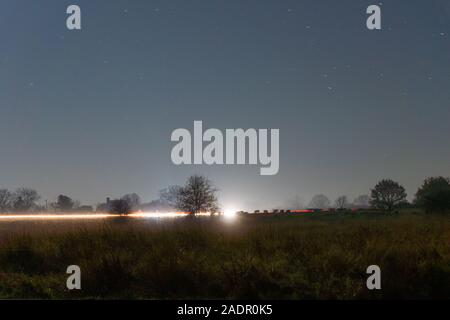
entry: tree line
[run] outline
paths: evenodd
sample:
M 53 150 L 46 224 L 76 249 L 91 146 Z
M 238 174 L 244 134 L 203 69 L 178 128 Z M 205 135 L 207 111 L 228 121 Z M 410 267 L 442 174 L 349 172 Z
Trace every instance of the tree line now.
M 333 205 L 327 196 L 321 194 L 314 196 L 308 206 L 309 208 L 322 209 L 334 208 L 342 210 L 353 208 L 371 208 L 386 212 L 391 212 L 402 207 L 416 207 L 421 208 L 428 213 L 450 212 L 450 179 L 443 177 L 431 177 L 426 179 L 419 188 L 412 203 L 408 203 L 405 188 L 397 182 L 390 179 L 384 179 L 378 182 L 371 191 L 370 195 L 362 195 L 356 198 L 352 205 L 348 200 L 347 196 L 341 196 L 336 199 Z M 124 214 L 140 210 L 147 211 L 176 210 L 195 214 L 204 212 L 215 213 L 220 211 L 217 195 L 218 190 L 208 178 L 200 175 L 193 175 L 187 179 L 186 183 L 182 186 L 175 185 L 161 190 L 159 199 L 148 203 L 142 203 L 140 197 L 135 193 L 127 194 L 121 197 L 97 205 L 96 211 Z M 53 210 L 57 212 L 65 212 L 76 211 L 93 212 L 94 208 L 90 206 L 83 206 L 78 202 L 65 195 L 59 195 L 56 202 L 50 203 L 49 207 L 37 204 L 40 197 L 36 190 L 29 188 L 19 188 L 14 191 L 6 189 L 0 189 L 0 212 L 19 212 Z M 300 209 L 304 207 L 297 198 L 291 209 Z
M 204 176 L 195 175 L 188 178 L 185 186 L 172 186 L 160 191 L 160 195 L 159 199 L 148 203 L 142 203 L 140 197 L 135 193 L 127 194 L 119 198 L 113 199 L 108 198 L 106 202 L 98 204 L 95 209 L 91 206 L 80 205 L 79 201 L 74 200 L 68 196 L 62 194 L 58 196 L 56 201 L 44 206 L 37 203 L 41 198 L 36 190 L 29 188 L 20 188 L 14 191 L 10 191 L 7 189 L 0 189 L 0 212 L 16 212 L 20 213 L 32 211 L 51 211 L 63 213 L 68 212 L 106 212 L 118 214 L 126 214 L 140 210 L 156 211 L 171 211 L 175 210 L 192 213 L 209 212 L 215 213 L 220 210 L 218 205 L 217 194 L 218 189 L 214 187 L 212 182 Z
M 100 210 L 118 214 L 126 214 L 141 209 L 150 208 L 151 212 L 151 207 L 171 211 L 175 210 L 192 214 L 205 213 L 216 213 L 220 211 L 217 195 L 218 190 L 214 185 L 210 179 L 200 175 L 194 175 L 189 177 L 184 186 L 171 186 L 160 191 L 160 195 L 159 199 L 146 205 L 140 203 L 140 197 L 136 194 L 126 195 L 118 199 L 110 200 L 106 203 L 100 205 Z
M 346 195 L 340 196 L 335 200 L 334 205 L 328 197 L 322 194 L 316 195 L 312 198 L 308 206 L 310 208 L 323 209 L 334 208 L 343 210 L 353 208 L 371 208 L 386 212 L 390 212 L 403 207 L 415 207 L 423 209 L 426 213 L 437 212 L 450 212 L 450 179 L 442 176 L 426 178 L 416 193 L 412 203 L 407 202 L 407 194 L 404 187 L 397 182 L 390 179 L 384 179 L 378 182 L 371 191 L 370 195 L 360 195 L 351 204 Z M 303 206 L 297 198 L 294 202 L 299 206 Z
M 40 198 L 40 197 L 36 190 L 29 188 L 19 188 L 14 191 L 12 191 L 2 188 L 4 189 L 0 189 L 0 212 L 5 212 L 14 211 L 18 212 L 34 210 L 39 208 L 37 202 Z

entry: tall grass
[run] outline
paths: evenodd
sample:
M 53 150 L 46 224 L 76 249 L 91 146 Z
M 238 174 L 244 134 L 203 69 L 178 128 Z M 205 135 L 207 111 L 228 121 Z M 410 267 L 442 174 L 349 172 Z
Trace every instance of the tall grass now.
M 235 221 L 208 218 L 179 220 L 165 223 L 144 223 L 136 221 L 110 222 L 93 226 L 72 227 L 68 229 L 38 226 L 30 230 L 23 228 L 0 238 L 0 298 L 123 298 L 178 299 L 182 298 L 317 299 L 359 299 L 450 298 L 450 218 L 443 216 L 427 216 L 414 214 L 386 215 L 334 215 L 311 216 L 238 217 Z M 366 287 L 366 268 L 373 264 L 380 265 L 382 272 L 382 291 L 369 291 Z M 67 291 L 65 269 L 72 264 L 80 265 L 82 272 L 82 290 Z

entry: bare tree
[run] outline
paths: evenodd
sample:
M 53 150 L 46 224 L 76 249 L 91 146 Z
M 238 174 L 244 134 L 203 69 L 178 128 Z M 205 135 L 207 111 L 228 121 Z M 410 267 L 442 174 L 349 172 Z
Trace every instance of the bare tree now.
M 0 212 L 5 212 L 11 209 L 12 201 L 12 193 L 7 189 L 0 189 Z
M 325 209 L 330 207 L 331 203 L 331 201 L 325 195 L 321 194 L 319 195 L 315 195 L 312 199 L 309 205 L 310 208 Z
M 36 190 L 29 188 L 18 188 L 14 193 L 13 198 L 14 198 L 13 202 L 13 206 L 16 211 L 27 211 L 36 206 L 36 200 L 37 202 L 40 198 L 40 197 Z
M 337 198 L 335 202 L 335 206 L 337 209 L 341 209 L 341 210 L 349 207 L 349 203 L 347 197 L 348 196 L 341 196 Z
M 396 182 L 392 180 L 388 179 L 384 179 L 379 182 L 374 188 L 371 192 L 371 204 L 376 208 L 390 212 L 396 207 L 406 202 L 407 195 L 403 186 Z
M 189 177 L 184 187 L 183 187 L 178 190 L 177 201 L 177 209 L 193 214 L 202 213 L 214 213 L 219 210 L 218 201 L 216 196 L 217 190 L 209 179 L 203 176 L 195 175 Z

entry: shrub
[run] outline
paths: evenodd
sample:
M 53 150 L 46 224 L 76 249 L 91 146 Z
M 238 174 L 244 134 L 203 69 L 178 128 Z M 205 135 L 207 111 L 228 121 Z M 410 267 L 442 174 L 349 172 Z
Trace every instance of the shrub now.
M 450 212 L 450 179 L 442 177 L 433 177 L 426 179 L 422 185 L 419 189 L 416 194 L 415 203 L 419 206 L 423 208 L 427 212 Z

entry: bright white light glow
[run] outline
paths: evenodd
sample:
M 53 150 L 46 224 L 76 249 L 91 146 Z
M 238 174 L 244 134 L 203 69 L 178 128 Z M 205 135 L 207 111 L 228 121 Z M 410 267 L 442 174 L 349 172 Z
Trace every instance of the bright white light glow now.
M 236 216 L 237 210 L 236 210 L 233 208 L 226 208 L 224 211 L 224 217 L 229 218 L 234 218 Z

